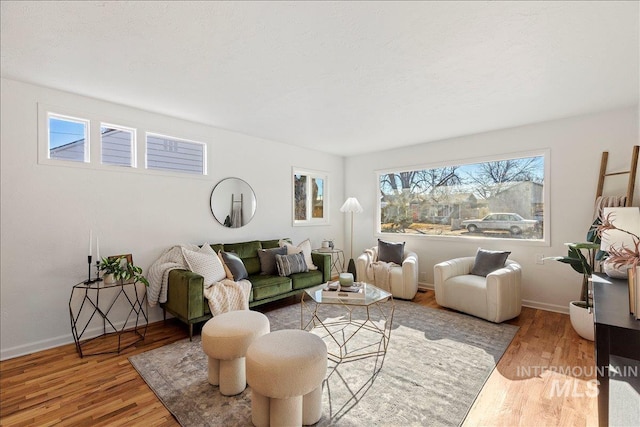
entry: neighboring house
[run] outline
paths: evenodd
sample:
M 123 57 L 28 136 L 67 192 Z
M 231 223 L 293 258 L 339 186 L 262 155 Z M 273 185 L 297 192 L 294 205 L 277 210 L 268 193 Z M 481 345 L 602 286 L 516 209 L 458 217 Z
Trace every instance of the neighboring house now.
M 541 219 L 544 207 L 544 202 L 543 185 L 539 183 L 528 181 L 523 182 L 517 182 L 506 184 L 503 189 L 487 200 L 488 206 L 490 212 L 510 212 L 517 213 L 526 219 Z

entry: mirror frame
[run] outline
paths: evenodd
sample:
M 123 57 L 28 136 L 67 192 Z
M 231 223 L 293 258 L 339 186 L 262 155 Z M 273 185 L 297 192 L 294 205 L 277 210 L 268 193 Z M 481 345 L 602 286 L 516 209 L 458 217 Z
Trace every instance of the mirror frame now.
M 227 228 L 240 228 L 249 224 L 254 217 L 257 209 L 257 198 L 253 189 L 245 180 L 235 177 L 229 177 L 221 180 L 215 185 L 211 192 L 210 201 L 210 210 L 213 216 L 219 224 Z M 241 203 L 242 224 L 237 226 L 233 226 L 232 217 L 233 206 L 238 206 L 234 203 Z M 234 188 L 227 188 L 229 183 L 235 183 L 234 185 L 240 187 L 240 200 L 236 200 L 238 195 Z M 248 201 L 245 197 L 246 189 L 250 190 L 250 197 Z M 245 213 L 245 205 L 249 202 L 249 211 Z M 232 205 L 228 208 L 221 208 L 225 203 L 229 207 L 229 203 Z M 228 213 L 223 219 L 222 216 L 226 213 Z M 227 198 L 226 202 L 223 198 Z

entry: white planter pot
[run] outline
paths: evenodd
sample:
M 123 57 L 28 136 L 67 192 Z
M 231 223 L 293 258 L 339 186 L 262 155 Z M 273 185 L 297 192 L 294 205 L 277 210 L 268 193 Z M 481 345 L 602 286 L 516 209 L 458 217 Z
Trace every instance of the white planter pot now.
M 579 301 L 572 301 L 569 306 L 570 310 L 570 317 L 571 323 L 574 329 L 581 337 L 594 342 L 594 327 L 593 306 L 589 309 L 584 308 L 576 304 L 583 303 Z
M 113 274 L 105 274 L 103 278 L 104 283 L 109 285 L 117 283 L 116 282 L 116 281 Z

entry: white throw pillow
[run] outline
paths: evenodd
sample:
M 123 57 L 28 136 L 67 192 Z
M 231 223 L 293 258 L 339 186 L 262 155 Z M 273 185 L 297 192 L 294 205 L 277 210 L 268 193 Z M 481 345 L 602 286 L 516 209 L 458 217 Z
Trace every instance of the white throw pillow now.
M 191 271 L 204 277 L 204 286 L 209 287 L 214 283 L 226 278 L 226 273 L 223 265 L 215 252 L 208 243 L 204 243 L 201 248 L 197 251 L 190 250 L 183 247 L 182 250 L 183 255 Z
M 308 270 L 317 270 L 318 268 L 313 262 L 311 255 L 311 243 L 309 239 L 307 239 L 296 246 L 295 246 L 286 241 L 282 240 L 279 241 L 279 247 L 287 247 L 287 254 L 293 254 L 302 252 L 307 266 Z

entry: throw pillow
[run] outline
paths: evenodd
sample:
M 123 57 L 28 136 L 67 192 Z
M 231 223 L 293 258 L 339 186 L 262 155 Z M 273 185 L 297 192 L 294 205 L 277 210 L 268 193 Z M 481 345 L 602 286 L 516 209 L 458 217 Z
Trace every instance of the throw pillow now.
M 308 268 L 305 261 L 304 255 L 301 253 L 294 253 L 296 254 L 282 255 L 275 255 L 276 264 L 278 271 L 279 276 L 285 277 L 290 275 L 294 273 L 307 272 Z
M 511 252 L 509 251 L 491 251 L 478 248 L 474 264 L 470 273 L 474 275 L 482 276 L 486 276 L 490 273 L 505 266 L 506 260 Z
M 284 247 L 278 247 L 280 248 L 262 249 L 257 252 L 259 257 L 261 268 L 261 275 L 273 275 L 277 274 L 276 260 L 275 257 L 277 255 L 286 255 L 288 250 Z
M 316 270 L 319 268 L 312 262 L 311 251 L 311 243 L 309 239 L 305 240 L 296 246 L 286 241 L 282 240 L 279 243 L 281 247 L 287 247 L 287 254 L 303 253 L 305 262 L 309 270 Z
M 248 273 L 245 266 L 241 259 L 236 253 L 220 251 L 221 256 L 224 261 L 225 265 L 229 270 L 235 282 L 248 278 Z
M 214 282 L 218 282 L 226 277 L 226 274 L 223 265 L 209 244 L 205 243 L 198 251 L 190 250 L 186 248 L 182 247 L 182 252 L 186 262 L 190 270 L 204 277 L 204 286 L 207 287 L 211 286 Z
M 378 261 L 391 262 L 400 265 L 402 264 L 404 257 L 404 250 L 405 242 L 400 243 L 388 242 L 378 239 Z

